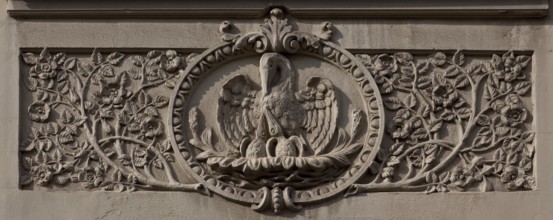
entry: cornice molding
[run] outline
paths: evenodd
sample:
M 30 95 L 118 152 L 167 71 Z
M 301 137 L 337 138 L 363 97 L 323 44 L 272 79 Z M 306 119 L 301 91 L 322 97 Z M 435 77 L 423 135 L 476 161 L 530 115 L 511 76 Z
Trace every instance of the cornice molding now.
M 273 1 L 268 0 L 260 1 L 247 1 L 243 0 L 231 1 L 218 0 L 207 3 L 200 1 L 131 1 L 127 0 L 115 1 L 98 0 L 94 1 L 70 1 L 66 0 L 50 1 L 22 0 L 9 0 L 8 12 L 11 17 L 24 19 L 43 18 L 224 18 L 259 18 L 266 14 L 269 9 L 276 6 L 286 6 L 287 10 L 299 18 L 315 18 L 319 17 L 350 18 L 465 18 L 499 18 L 544 17 L 548 11 L 548 0 L 509 0 L 501 1 L 479 0 L 470 1 L 434 0 L 406 0 L 384 1 L 380 0 L 366 1 L 345 0 L 337 1 L 291 1 L 287 0 Z

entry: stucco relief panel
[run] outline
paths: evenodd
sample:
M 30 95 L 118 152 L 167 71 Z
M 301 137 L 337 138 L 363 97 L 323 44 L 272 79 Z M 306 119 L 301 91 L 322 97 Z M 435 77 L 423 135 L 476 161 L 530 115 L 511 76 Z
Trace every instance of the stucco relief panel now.
M 303 206 L 330 198 L 386 191 L 415 191 L 429 193 L 456 191 L 499 191 L 532 190 L 534 186 L 534 148 L 531 51 L 505 51 L 501 52 L 452 50 L 398 51 L 351 53 L 332 42 L 333 25 L 326 21 L 315 34 L 294 29 L 281 9 L 273 9 L 257 32 L 238 33 L 231 22 L 223 21 L 219 30 L 223 41 L 200 54 L 178 49 L 127 53 L 111 50 L 94 49 L 86 53 L 72 53 L 46 48 L 39 52 L 21 50 L 21 108 L 28 112 L 20 117 L 20 184 L 23 189 L 129 191 L 144 190 L 189 191 L 207 195 L 216 194 L 232 201 L 250 205 L 256 211 L 271 210 L 278 213 L 284 210 L 298 210 Z

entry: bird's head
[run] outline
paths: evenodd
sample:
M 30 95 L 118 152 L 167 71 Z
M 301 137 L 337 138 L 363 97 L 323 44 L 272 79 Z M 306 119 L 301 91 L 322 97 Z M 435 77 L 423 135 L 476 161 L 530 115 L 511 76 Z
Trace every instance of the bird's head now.
M 269 95 L 273 87 L 280 86 L 278 87 L 285 86 L 290 88 L 291 84 L 290 82 L 295 75 L 292 65 L 289 59 L 282 55 L 278 53 L 265 53 L 260 60 L 260 70 L 261 88 L 263 96 Z

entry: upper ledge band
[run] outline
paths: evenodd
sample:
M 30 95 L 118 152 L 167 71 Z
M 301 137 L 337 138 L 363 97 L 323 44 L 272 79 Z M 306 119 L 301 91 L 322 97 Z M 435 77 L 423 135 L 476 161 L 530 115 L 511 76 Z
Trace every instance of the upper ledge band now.
M 13 18 L 165 18 L 257 18 L 263 17 L 271 7 L 285 6 L 287 10 L 297 18 L 315 17 L 360 18 L 471 18 L 479 17 L 496 18 L 545 17 L 548 11 L 548 0 L 505 0 L 501 1 L 483 0 L 464 1 L 452 0 L 387 0 L 359 1 L 351 0 L 329 1 L 300 1 L 284 0 L 272 1 L 268 0 L 256 1 L 237 0 L 233 1 L 225 1 L 219 0 L 209 1 L 209 5 L 202 1 L 147 1 L 143 0 L 135 1 L 126 0 L 114 1 L 99 0 L 93 1 L 66 0 L 50 1 L 26 0 L 9 0 L 7 12 Z

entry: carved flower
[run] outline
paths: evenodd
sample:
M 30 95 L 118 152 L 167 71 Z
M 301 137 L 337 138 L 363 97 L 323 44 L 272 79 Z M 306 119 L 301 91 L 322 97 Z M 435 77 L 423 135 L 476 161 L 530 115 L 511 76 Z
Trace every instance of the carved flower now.
M 147 138 L 153 138 L 153 137 L 161 135 L 163 132 L 163 126 L 160 120 L 156 118 L 150 116 L 146 116 L 142 121 L 141 125 L 140 126 L 141 130 L 141 134 L 145 136 Z
M 449 82 L 446 81 L 434 87 L 432 91 L 432 98 L 434 102 L 434 105 L 438 108 L 446 108 L 450 107 L 455 104 L 459 100 L 459 96 L 457 92 L 454 88 Z
M 397 71 L 398 67 L 396 57 L 385 54 L 378 55 L 374 63 L 374 72 L 381 76 L 389 76 L 395 72 Z
M 36 58 L 33 63 L 34 65 L 30 70 L 30 76 L 34 78 L 41 80 L 39 81 L 43 86 L 48 84 L 53 79 L 57 76 L 57 74 L 55 70 L 58 66 L 56 62 L 52 60 L 52 58 L 49 53 L 45 53 L 43 56 L 42 53 L 40 58 Z
M 42 122 L 46 121 L 49 117 L 50 109 L 49 105 L 43 102 L 39 101 L 38 101 L 31 104 L 28 109 L 31 120 L 38 122 Z
M 498 78 L 507 81 L 505 82 L 510 82 L 518 78 L 523 78 L 522 71 L 522 69 L 526 66 L 529 59 L 527 56 L 521 56 L 515 57 L 513 52 L 509 51 L 501 57 L 494 55 L 492 61 L 494 73 Z
M 397 139 L 404 139 L 408 137 L 417 126 L 418 119 L 413 117 L 411 117 L 411 113 L 408 111 L 404 110 L 400 110 L 393 119 L 393 124 L 389 129 L 389 133 L 391 133 L 392 138 Z
M 162 56 L 162 60 L 161 64 L 163 69 L 168 72 L 171 73 L 175 72 L 178 68 L 180 65 L 181 61 L 181 57 L 177 55 L 177 52 L 173 50 L 168 50 L 165 52 L 165 56 Z
M 449 179 L 451 183 L 461 187 L 467 186 L 473 183 L 476 179 L 474 170 L 467 167 L 458 166 L 452 169 Z
M 30 72 L 30 76 L 36 78 L 44 80 L 48 80 L 52 79 L 57 76 L 55 70 L 57 66 L 55 62 L 52 62 L 47 60 L 44 62 L 39 62 L 34 66 L 31 68 Z
M 533 177 L 532 177 L 525 175 L 525 171 L 523 169 L 513 166 L 507 166 L 501 175 L 501 182 L 503 182 L 507 188 L 507 190 L 517 190 L 515 189 L 523 188 L 530 189 L 532 184 L 534 180 Z
M 387 179 L 391 179 L 393 177 L 394 171 L 395 170 L 394 167 L 391 167 L 390 166 L 383 168 L 383 170 L 382 175 L 381 173 L 382 178 Z
M 412 125 L 411 121 L 405 118 L 401 117 L 395 117 L 393 120 L 395 129 L 392 133 L 392 138 L 397 139 L 403 139 L 407 137 L 410 133 L 412 129 Z
M 100 184 L 104 181 L 103 177 L 104 173 L 101 169 L 97 168 L 87 167 L 81 172 L 80 172 L 78 177 L 79 181 L 83 182 L 84 187 L 88 189 L 100 186 Z
M 51 167 L 45 164 L 41 164 L 37 166 L 33 166 L 31 169 L 31 174 L 32 178 L 36 184 L 43 186 L 50 184 L 48 183 L 52 180 L 53 174 L 52 170 L 53 171 Z
M 130 97 L 132 94 L 132 92 L 126 90 L 122 84 L 118 82 L 113 82 L 111 83 L 107 83 L 103 85 L 102 86 L 101 90 L 99 95 L 97 95 L 100 100 L 100 104 L 108 105 L 112 104 L 116 108 L 122 108 L 126 99 Z
M 518 95 L 512 94 L 511 94 L 506 97 L 505 103 L 506 103 L 500 110 L 501 116 L 500 116 L 502 124 L 508 126 L 513 127 L 517 126 L 525 121 L 527 117 L 527 110 L 524 108 L 522 103 Z

